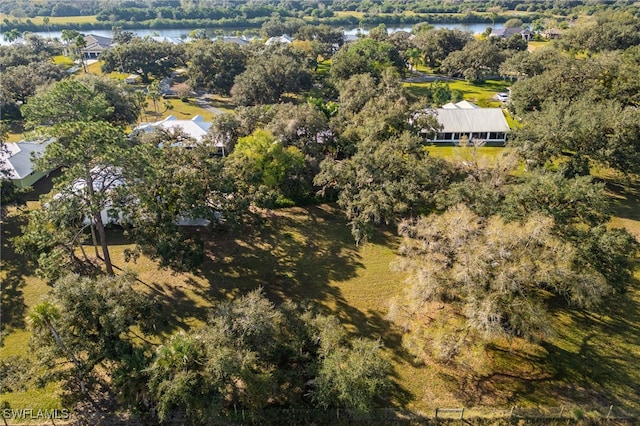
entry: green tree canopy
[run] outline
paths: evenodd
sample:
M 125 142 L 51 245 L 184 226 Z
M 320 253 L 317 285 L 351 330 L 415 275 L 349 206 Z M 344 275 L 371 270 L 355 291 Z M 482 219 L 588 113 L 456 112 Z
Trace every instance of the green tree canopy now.
M 109 72 L 116 71 L 140 74 L 144 83 L 150 82 L 150 76 L 154 76 L 158 78 L 169 76 L 173 69 L 183 64 L 185 59 L 185 54 L 184 47 L 168 42 L 159 42 L 152 40 L 135 38 L 128 43 L 116 45 L 113 49 L 107 50 L 101 54 L 102 66 L 103 72 Z
M 296 146 L 286 146 L 267 131 L 257 130 L 252 135 L 239 139 L 233 152 L 227 157 L 225 168 L 235 178 L 242 191 L 250 195 L 259 206 L 272 206 L 277 202 L 284 202 L 284 198 L 295 198 L 300 190 L 300 175 L 304 166 L 304 154 Z
M 27 104 L 22 107 L 22 113 L 29 127 L 35 127 L 39 125 L 48 126 L 69 122 L 87 122 L 99 120 L 105 120 L 114 112 L 114 108 L 109 103 L 105 94 L 96 92 L 78 80 L 64 80 L 54 84 L 51 88 L 32 97 Z
M 74 275 L 65 276 L 57 281 L 46 301 L 34 308 L 29 316 L 34 331 L 32 347 L 40 364 L 48 368 L 47 376 L 56 377 L 53 373 L 70 374 L 85 384 L 90 384 L 97 374 L 111 373 L 128 355 L 132 354 L 137 344 L 137 338 L 130 328 L 134 326 L 144 334 L 149 333 L 155 325 L 156 305 L 152 298 L 132 290 L 132 285 L 136 277 L 126 273 L 116 277 L 103 277 L 96 279 Z M 59 357 L 65 358 L 74 365 L 70 371 L 63 365 L 58 365 Z M 98 373 L 98 366 L 105 368 Z
M 284 93 L 295 93 L 311 88 L 311 67 L 305 53 L 287 45 L 281 44 L 279 45 L 265 46 L 253 54 L 248 60 L 245 71 L 236 76 L 231 92 L 237 104 L 244 105 L 269 104 L 279 102 Z
M 187 53 L 189 84 L 192 89 L 196 90 L 202 88 L 209 92 L 229 95 L 234 82 L 235 77 L 240 74 L 245 70 L 247 58 L 246 52 L 238 45 L 234 43 L 226 43 L 221 41 L 199 40 L 189 45 L 187 49 Z
M 383 70 L 388 67 L 394 67 L 397 73 L 402 74 L 405 72 L 405 65 L 398 51 L 391 43 L 379 41 L 369 38 L 362 38 L 352 43 L 348 43 L 341 47 L 332 59 L 331 74 L 332 78 L 336 81 L 348 80 L 352 75 L 369 73 L 377 80 L 381 77 Z

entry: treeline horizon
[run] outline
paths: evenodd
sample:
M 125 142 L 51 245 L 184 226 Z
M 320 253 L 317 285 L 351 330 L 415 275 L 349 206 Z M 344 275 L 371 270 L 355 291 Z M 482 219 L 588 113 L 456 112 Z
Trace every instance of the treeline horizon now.
M 302 19 L 309 24 L 326 24 L 334 26 L 347 26 L 405 25 L 423 22 L 436 23 L 485 23 L 493 25 L 515 18 L 527 23 L 542 19 L 571 20 L 580 15 L 591 15 L 605 9 L 624 11 L 636 16 L 640 15 L 640 8 L 633 2 L 601 2 L 570 0 L 563 2 L 526 2 L 493 0 L 485 1 L 464 1 L 452 4 L 434 0 L 424 0 L 409 5 L 397 0 L 384 2 L 374 1 L 363 3 L 354 1 L 332 0 L 319 2 L 303 1 L 284 2 L 267 0 L 258 2 L 244 2 L 224 0 L 176 1 L 128 1 L 115 4 L 104 4 L 100 1 L 80 2 L 58 2 L 48 1 L 42 4 L 35 4 L 22 0 L 11 0 L 0 5 L 0 13 L 6 14 L 2 22 L 3 30 L 36 31 L 71 29 L 83 30 L 106 29 L 116 26 L 126 29 L 141 28 L 162 28 L 219 27 L 227 28 L 240 27 L 259 27 L 267 21 L 273 19 L 283 20 Z M 59 23 L 53 22 L 39 23 L 31 20 L 36 17 L 95 16 L 98 22 Z M 343 14 L 338 16 L 337 12 L 351 12 L 363 15 Z

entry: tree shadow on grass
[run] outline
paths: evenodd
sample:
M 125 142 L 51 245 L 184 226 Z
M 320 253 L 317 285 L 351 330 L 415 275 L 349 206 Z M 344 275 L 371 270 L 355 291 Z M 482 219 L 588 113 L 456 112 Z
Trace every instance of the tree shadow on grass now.
M 309 300 L 330 304 L 342 298 L 338 289 L 331 281 L 344 281 L 355 277 L 358 269 L 363 267 L 360 256 L 343 219 L 337 219 L 334 209 L 324 206 L 308 207 L 269 212 L 261 225 L 244 228 L 240 234 L 214 235 L 206 241 L 208 256 L 199 273 L 208 282 L 208 287 L 199 289 L 204 298 L 212 301 L 244 293 L 261 286 L 269 299 L 278 304 L 287 298 L 298 302 Z M 192 280 L 192 285 L 198 285 Z
M 487 358 L 491 360 L 488 371 L 450 378 L 453 382 L 458 384 L 458 396 L 468 405 L 505 405 L 546 406 L 575 405 L 583 407 L 594 407 L 597 411 L 612 405 L 626 413 L 640 414 L 640 371 L 637 367 L 640 353 L 640 305 L 636 290 L 629 297 L 621 295 L 612 300 L 597 313 L 580 310 L 558 309 L 555 313 L 562 322 L 553 338 L 541 342 L 538 346 L 530 345 L 513 349 L 497 344 L 489 344 L 486 348 Z
M 24 320 L 27 306 L 24 299 L 23 290 L 26 285 L 25 277 L 32 273 L 28 269 L 26 262 L 20 255 L 16 253 L 12 241 L 13 238 L 21 234 L 20 227 L 26 224 L 26 216 L 17 214 L 14 211 L 3 218 L 1 227 L 2 231 L 1 237 L 2 245 L 1 251 L 2 253 L 1 259 L 2 284 L 1 315 L 2 333 L 8 332 L 12 329 L 21 329 L 26 327 Z

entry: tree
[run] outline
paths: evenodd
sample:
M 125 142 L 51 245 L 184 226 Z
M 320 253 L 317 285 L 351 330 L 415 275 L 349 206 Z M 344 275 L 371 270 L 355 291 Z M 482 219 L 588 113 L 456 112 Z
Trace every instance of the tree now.
M 117 206 L 115 194 L 116 189 L 123 184 L 120 168 L 127 157 L 128 140 L 122 130 L 102 121 L 90 122 L 74 121 L 57 126 L 54 133 L 56 139 L 48 146 L 43 157 L 37 160 L 35 169 L 46 171 L 62 168 L 63 173 L 54 186 L 55 195 L 53 207 L 66 211 L 74 219 L 80 218 L 88 221 L 96 227 L 102 248 L 102 253 L 107 273 L 110 275 L 114 274 L 107 241 L 103 216 L 106 209 Z M 67 208 L 61 209 L 63 205 Z
M 288 300 L 277 306 L 270 302 L 259 289 L 231 301 L 219 303 L 213 310 L 206 327 L 175 335 L 159 348 L 150 369 L 150 393 L 156 403 L 161 422 L 177 412 L 186 414 L 188 422 L 201 423 L 205 417 L 209 419 L 231 408 L 259 410 L 271 407 L 344 407 L 368 410 L 390 390 L 389 364 L 380 354 L 380 343 L 363 339 L 350 340 L 337 318 L 314 314 L 310 308 L 303 309 Z
M 22 38 L 22 34 L 18 29 L 14 28 L 9 31 L 3 33 L 3 40 L 9 43 L 12 43 L 17 40 Z
M 405 217 L 417 213 L 426 208 L 435 190 L 442 186 L 446 180 L 445 163 L 431 157 L 422 149 L 419 137 L 406 131 L 382 140 L 370 138 L 362 140 L 357 146 L 357 152 L 351 158 L 337 161 L 328 157 L 321 164 L 321 172 L 315 177 L 315 184 L 321 187 L 323 193 L 332 190 L 338 191 L 338 203 L 345 213 L 350 222 L 352 233 L 357 244 L 368 239 L 375 225 L 395 223 Z
M 281 100 L 282 95 L 286 92 L 294 93 L 311 88 L 311 79 L 310 68 L 303 52 L 295 50 L 285 45 L 279 46 L 265 46 L 262 55 L 255 55 L 248 59 L 246 70 L 235 77 L 231 93 L 237 103 L 241 105 L 255 105 L 275 103 Z
M 299 176 L 304 166 L 304 155 L 296 146 L 286 146 L 267 131 L 258 130 L 251 135 L 239 139 L 233 152 L 226 158 L 225 167 L 228 173 L 235 178 L 240 190 L 249 195 L 257 205 L 264 207 L 271 207 L 280 203 L 285 203 L 287 199 L 295 199 L 300 190 Z
M 0 217 L 4 219 L 6 205 L 14 199 L 17 189 L 15 185 L 10 179 L 12 174 L 11 169 L 6 166 L 4 159 L 7 154 L 8 156 L 8 149 L 5 144 L 8 132 L 8 127 L 4 122 L 0 122 L 0 158 L 4 158 L 0 165 Z
M 470 42 L 473 38 L 471 33 L 458 30 L 440 29 L 435 29 L 431 28 L 426 30 L 418 32 L 413 42 L 416 47 L 422 52 L 423 58 L 423 62 L 430 67 L 438 67 L 443 60 L 452 52 L 462 50 L 466 44 Z
M 197 40 L 199 41 L 190 44 L 187 50 L 187 61 L 189 62 L 188 73 L 189 78 L 188 82 L 191 88 L 195 90 L 202 88 L 208 92 L 229 95 L 235 78 L 245 70 L 247 58 L 245 51 L 238 45 L 234 43 L 229 43 Z
M 32 128 L 39 125 L 50 126 L 72 121 L 93 121 L 106 119 L 115 111 L 109 103 L 104 94 L 95 92 L 77 80 L 64 80 L 54 84 L 49 90 L 40 93 L 30 98 L 28 103 L 22 107 L 22 113 L 27 122 L 27 126 Z
M 465 45 L 463 49 L 451 53 L 441 62 L 441 70 L 451 76 L 463 77 L 468 80 L 473 81 L 483 81 L 485 75 L 497 72 L 500 66 L 505 59 L 505 54 L 498 45 L 488 40 L 473 40 Z
M 84 376 L 83 367 L 74 354 L 67 348 L 55 326 L 54 322 L 60 319 L 60 312 L 55 306 L 48 302 L 42 302 L 33 308 L 29 316 L 29 321 L 34 331 L 41 334 L 45 330 L 50 332 L 55 342 L 73 364 L 76 370 L 76 375 L 78 379 L 82 394 L 86 394 L 86 388 Z
M 140 74 L 144 83 L 149 83 L 150 79 L 152 75 L 158 78 L 169 76 L 172 70 L 176 67 L 184 63 L 184 47 L 166 42 L 159 42 L 151 40 L 133 38 L 129 43 L 124 44 L 120 44 L 102 53 L 100 58 L 103 62 L 102 67 L 103 72 L 110 72 L 118 70 L 122 72 L 135 73 Z
M 518 151 L 528 162 L 530 166 L 541 166 L 551 160 L 562 157 L 569 153 L 589 158 L 593 161 L 598 161 L 626 173 L 637 173 L 639 161 L 637 144 L 640 139 L 640 128 L 638 124 L 640 117 L 640 112 L 635 107 L 623 107 L 619 102 L 612 100 L 600 102 L 587 95 L 571 102 L 560 100 L 551 100 L 545 103 L 541 111 L 528 114 L 523 127 L 516 134 L 516 144 Z M 597 118 L 593 115 L 594 104 L 598 106 L 599 114 Z
M 112 39 L 114 43 L 119 44 L 128 44 L 133 40 L 135 36 L 133 32 L 124 30 L 119 26 L 113 26 L 112 29 L 113 35 Z
M 65 45 L 67 54 L 71 53 L 70 49 L 72 44 L 82 36 L 77 30 L 75 30 L 63 29 L 61 33 L 61 39 Z
M 82 51 L 87 47 L 87 43 L 83 35 L 79 35 L 75 40 L 75 46 L 77 51 L 77 55 L 82 64 L 84 72 L 86 73 L 87 71 L 85 57 L 85 53 Z
M 375 401 L 382 395 L 388 393 L 390 385 L 388 376 L 391 370 L 389 362 L 380 356 L 380 342 L 355 339 L 349 347 L 340 347 L 326 355 L 322 362 L 316 381 L 316 391 L 314 395 L 321 407 L 340 407 L 368 411 L 375 407 Z
M 91 90 L 95 95 L 104 96 L 112 111 L 105 119 L 112 124 L 129 125 L 135 123 L 138 119 L 141 109 L 135 98 L 134 94 L 128 90 L 124 83 L 114 79 L 102 76 L 97 76 L 90 74 L 77 77 L 77 80 Z
M 8 68 L 0 74 L 0 96 L 5 103 L 13 103 L 18 109 L 18 105 L 26 104 L 30 98 L 35 95 L 37 90 L 48 85 L 67 77 L 67 74 L 61 66 L 48 62 L 37 62 L 27 65 L 20 65 Z M 2 116 L 6 116 L 6 109 Z
M 155 325 L 156 306 L 152 297 L 138 293 L 132 287 L 136 277 L 126 272 L 117 277 L 102 277 L 97 279 L 75 275 L 69 275 L 57 281 L 46 301 L 36 306 L 29 315 L 35 333 L 32 338 L 31 347 L 42 366 L 54 371 L 58 370 L 64 376 L 68 371 L 58 365 L 58 358 L 61 354 L 73 364 L 72 373 L 80 383 L 83 395 L 91 382 L 97 378 L 96 370 L 101 366 L 101 374 L 109 374 L 121 365 L 124 358 L 132 354 L 136 347 L 137 338 L 131 331 L 131 327 L 136 327 L 142 335 L 148 334 Z
M 231 178 L 222 172 L 222 160 L 216 156 L 217 149 L 208 142 L 190 145 L 187 137 L 180 132 L 173 133 L 159 130 L 140 137 L 136 147 L 130 154 L 130 162 L 134 165 L 127 168 L 128 195 L 136 201 L 130 202 L 122 207 L 131 227 L 126 227 L 126 233 L 137 243 L 137 250 L 159 261 L 161 267 L 170 267 L 177 271 L 192 271 L 198 269 L 204 258 L 204 245 L 197 233 L 187 231 L 180 223 L 193 221 L 197 223 L 208 222 L 214 228 L 222 222 L 231 224 L 245 212 L 244 199 L 237 194 Z
M 398 51 L 391 43 L 378 41 L 370 38 L 364 38 L 351 43 L 343 45 L 334 56 L 332 60 L 331 73 L 332 78 L 336 81 L 343 81 L 349 79 L 352 75 L 369 73 L 377 80 L 380 78 L 384 69 L 390 67 L 395 68 L 396 72 L 402 75 L 405 71 L 405 65 Z
M 503 24 L 504 28 L 522 28 L 523 26 L 523 21 L 520 19 L 517 18 L 513 18 L 508 20 Z
M 549 306 L 554 296 L 562 296 L 569 305 L 592 310 L 613 292 L 613 287 L 598 270 L 582 261 L 580 250 L 571 244 L 559 240 L 553 233 L 553 219 L 534 213 L 523 221 L 507 223 L 499 216 L 480 218 L 464 206 L 457 206 L 440 215 L 406 221 L 398 228 L 405 239 L 400 251 L 403 257 L 402 267 L 412 273 L 411 287 L 401 310 L 409 313 L 409 321 L 414 324 L 430 301 L 447 303 L 456 313 L 464 316 L 467 328 L 474 330 L 489 338 L 500 336 L 540 339 L 552 333 Z
M 330 57 L 334 52 L 336 48 L 340 48 L 344 43 L 344 34 L 341 30 L 325 24 L 318 25 L 304 25 L 300 27 L 295 35 L 296 39 L 309 41 L 316 43 L 317 47 L 316 51 L 325 58 Z
M 604 51 L 619 50 L 623 50 L 640 43 L 640 19 L 626 12 L 616 11 L 603 11 L 588 19 L 582 21 L 563 32 L 563 36 L 559 43 L 561 47 L 567 50 L 580 51 L 585 51 L 591 54 Z

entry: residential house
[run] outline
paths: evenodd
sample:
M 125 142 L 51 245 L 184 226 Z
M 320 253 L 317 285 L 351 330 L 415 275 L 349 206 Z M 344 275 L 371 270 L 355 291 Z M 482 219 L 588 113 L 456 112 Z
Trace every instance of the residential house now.
M 110 49 L 114 45 L 112 39 L 108 37 L 99 36 L 97 35 L 90 34 L 88 35 L 83 35 L 86 43 L 86 47 L 81 50 L 82 53 L 85 59 L 97 59 L 101 53 L 105 50 Z
M 156 122 L 144 123 L 135 128 L 133 132 L 150 132 L 154 129 L 159 128 L 170 131 L 174 131 L 179 129 L 195 142 L 200 143 L 204 141 L 212 124 L 211 122 L 204 121 L 204 117 L 197 115 L 189 120 L 179 120 L 176 116 L 170 115 L 164 119 Z M 215 137 L 212 141 L 218 150 L 219 155 L 226 155 L 227 146 L 220 140 Z
M 503 28 L 501 29 L 493 29 L 490 35 L 492 37 L 496 37 L 505 39 L 509 39 L 515 35 L 520 35 L 524 40 L 529 41 L 533 38 L 533 33 L 527 29 L 519 28 Z
M 558 39 L 561 38 L 563 32 L 561 29 L 555 28 L 551 28 L 543 31 L 542 34 L 543 37 L 550 40 L 554 39 Z
M 436 116 L 441 128 L 422 132 L 429 141 L 439 144 L 459 145 L 461 141 L 465 140 L 472 145 L 488 145 L 501 146 L 505 144 L 507 135 L 510 129 L 502 110 L 498 108 L 481 108 L 469 101 L 462 101 L 455 104 L 449 103 L 435 110 Z
M 282 34 L 284 35 L 269 38 L 265 43 L 266 45 L 279 44 L 277 43 L 284 44 L 291 44 L 293 40 L 291 37 L 286 34 Z
M 227 43 L 234 43 L 242 46 L 249 45 L 250 41 L 245 38 L 244 36 L 240 37 L 232 36 L 224 36 L 224 37 L 217 39 Z
M 31 186 L 47 174 L 44 172 L 34 170 L 33 158 L 38 157 L 43 155 L 46 148 L 51 142 L 51 140 L 47 140 L 42 142 L 26 141 L 18 143 L 4 143 L 6 149 L 0 151 L 0 163 L 2 163 L 2 168 L 6 170 L 9 178 L 17 188 L 23 188 Z

